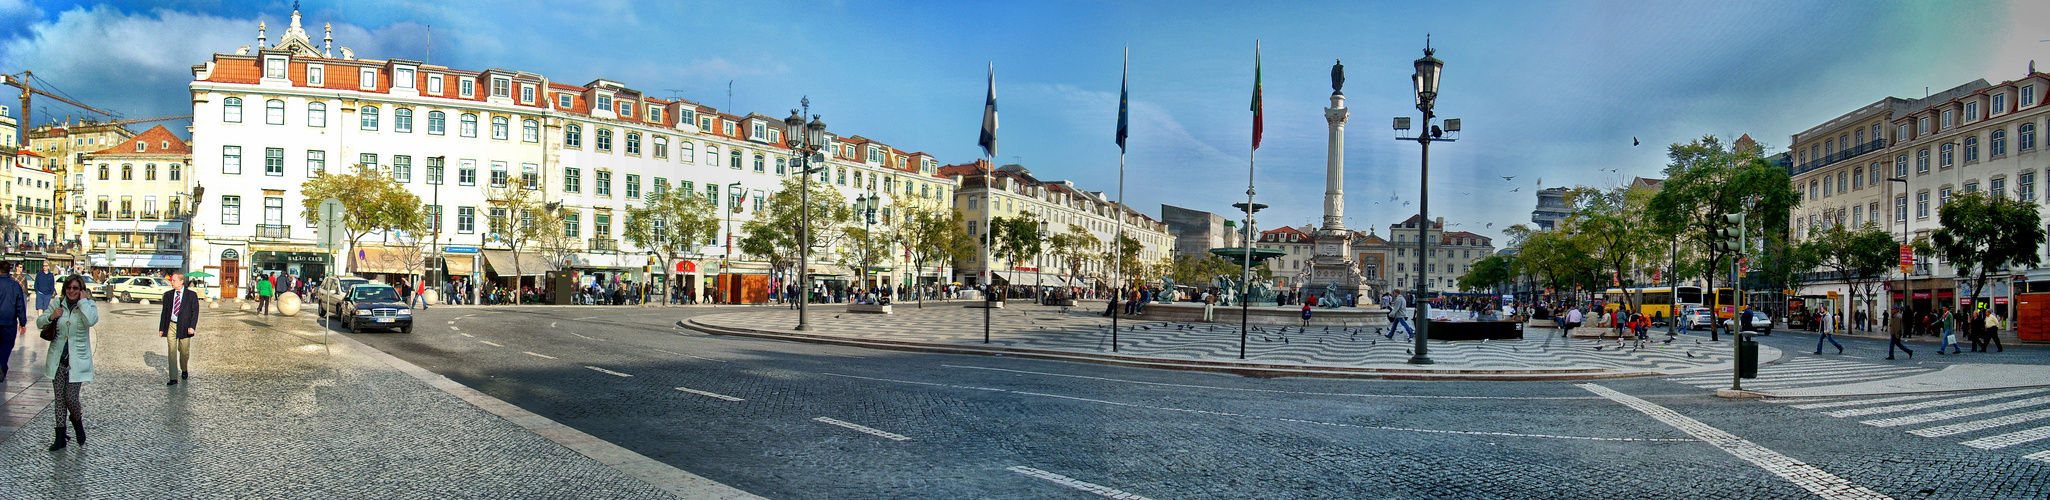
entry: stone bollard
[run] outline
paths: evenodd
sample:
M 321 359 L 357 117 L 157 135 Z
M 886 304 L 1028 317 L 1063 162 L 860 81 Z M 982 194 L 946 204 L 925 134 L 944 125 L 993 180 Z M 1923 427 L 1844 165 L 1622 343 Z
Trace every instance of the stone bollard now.
M 278 313 L 287 317 L 293 317 L 299 312 L 302 306 L 301 300 L 297 293 L 287 292 L 282 294 L 277 295 L 275 299 Z

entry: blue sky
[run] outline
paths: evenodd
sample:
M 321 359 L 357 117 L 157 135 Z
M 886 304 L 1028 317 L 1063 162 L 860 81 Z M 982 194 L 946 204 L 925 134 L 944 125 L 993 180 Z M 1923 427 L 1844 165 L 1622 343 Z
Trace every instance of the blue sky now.
M 536 72 L 573 85 L 604 77 L 660 97 L 681 97 L 731 111 L 783 115 L 806 95 L 837 134 L 861 135 L 957 164 L 975 159 L 986 69 L 994 63 L 1002 115 L 1000 163 L 1022 163 L 1044 179 L 1066 179 L 1116 195 L 1119 156 L 1113 138 L 1122 53 L 1130 47 L 1133 122 L 1125 173 L 1127 203 L 1156 214 L 1160 203 L 1224 213 L 1245 195 L 1255 39 L 1263 46 L 1267 135 L 1257 155 L 1261 228 L 1315 223 L 1321 213 L 1330 63 L 1345 60 L 1350 121 L 1346 145 L 1348 226 L 1381 227 L 1416 213 L 1419 148 L 1393 139 L 1389 118 L 1412 115 L 1409 76 L 1428 32 L 1446 67 L 1438 113 L 1465 121 L 1462 139 L 1432 148 L 1432 213 L 1463 229 L 1494 237 L 1507 225 L 1527 221 L 1538 186 L 1616 186 L 1637 175 L 1658 176 L 1667 145 L 1711 134 L 1727 138 L 1747 133 L 1778 152 L 1790 135 L 1886 96 L 1916 97 L 1979 78 L 2017 79 L 2038 56 L 2050 63 L 2050 2 L 1946 1 L 1602 2 L 1135 2 L 790 2 L 675 2 L 587 1 L 420 2 L 312 0 L 301 5 L 309 33 L 334 22 L 336 43 L 367 59 L 427 59 L 430 25 L 433 63 L 467 69 L 504 68 Z M 292 2 L 193 1 L 39 2 L 0 0 L 0 72 L 30 70 L 74 98 L 132 117 L 189 114 L 189 67 L 254 41 L 256 20 L 268 21 L 273 42 L 285 29 Z M 36 118 L 81 112 L 43 99 Z

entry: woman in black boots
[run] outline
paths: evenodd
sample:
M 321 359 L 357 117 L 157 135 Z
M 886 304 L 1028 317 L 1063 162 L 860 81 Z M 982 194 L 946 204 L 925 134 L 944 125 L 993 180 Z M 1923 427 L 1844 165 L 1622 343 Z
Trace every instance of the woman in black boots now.
M 66 420 L 75 431 L 77 444 L 84 445 L 86 437 L 82 424 L 80 390 L 84 382 L 92 381 L 93 375 L 92 349 L 89 343 L 89 331 L 98 320 L 96 307 L 87 293 L 85 281 L 82 277 L 75 275 L 66 280 L 58 302 L 36 319 L 38 328 L 55 323 L 57 336 L 51 341 L 46 363 L 46 375 L 52 379 L 57 401 L 55 438 L 48 450 L 56 451 L 66 447 L 67 435 Z

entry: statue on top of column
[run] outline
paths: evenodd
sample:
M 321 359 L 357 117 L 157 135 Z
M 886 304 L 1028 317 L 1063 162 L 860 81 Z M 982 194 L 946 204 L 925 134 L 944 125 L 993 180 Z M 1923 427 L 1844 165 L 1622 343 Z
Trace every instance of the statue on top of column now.
M 1344 72 L 1343 68 L 1342 61 L 1335 60 L 1334 66 L 1331 71 L 1332 84 L 1334 91 L 1334 95 L 1342 95 L 1342 86 L 1345 80 Z

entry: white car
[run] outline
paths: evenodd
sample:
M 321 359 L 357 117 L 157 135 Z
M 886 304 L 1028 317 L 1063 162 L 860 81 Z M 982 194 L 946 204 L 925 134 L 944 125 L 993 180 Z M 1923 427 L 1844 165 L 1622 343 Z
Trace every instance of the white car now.
M 1750 326 L 1749 331 L 1759 335 L 1770 335 L 1773 321 L 1767 313 L 1754 309 L 1744 313 L 1750 316 Z M 1733 331 L 1737 328 L 1736 318 L 1732 318 L 1723 320 L 1722 324 L 1725 329 Z
M 1686 310 L 1682 326 L 1688 330 L 1707 329 L 1713 326 L 1716 320 L 1716 315 L 1712 309 L 1704 307 L 1697 307 Z

